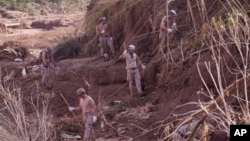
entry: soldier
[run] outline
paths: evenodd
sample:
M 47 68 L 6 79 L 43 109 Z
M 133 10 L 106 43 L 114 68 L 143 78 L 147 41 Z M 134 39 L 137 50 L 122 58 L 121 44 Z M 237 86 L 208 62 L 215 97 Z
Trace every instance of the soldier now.
M 175 18 L 177 15 L 176 11 L 174 10 L 170 10 L 168 14 L 168 16 L 164 16 L 161 21 L 160 26 L 160 30 L 159 35 L 160 43 L 159 47 L 161 51 L 163 49 L 169 35 L 175 33 L 177 29 L 176 25 Z
M 96 105 L 93 99 L 93 98 L 86 94 L 86 92 L 84 88 L 79 88 L 76 92 L 76 93 L 79 97 L 79 106 L 77 107 L 68 107 L 69 111 L 81 111 L 82 113 L 83 122 L 85 123 L 84 139 L 82 140 L 87 141 L 89 141 L 91 136 L 92 136 L 93 140 L 95 140 L 95 135 L 93 127 L 93 122 L 94 124 L 97 120 L 97 110 Z
M 49 75 L 50 73 L 50 69 L 54 69 L 56 68 L 56 64 L 54 60 L 53 53 L 52 54 L 53 49 L 52 47 L 48 47 L 48 48 L 40 53 L 42 64 L 42 83 L 46 86 L 49 81 L 49 77 L 52 77 L 50 76 Z
M 170 10 L 168 13 L 168 15 L 163 17 L 160 24 L 160 28 L 159 37 L 160 41 L 158 51 L 159 55 L 161 53 L 165 53 L 165 50 L 163 49 L 167 49 L 164 47 L 166 47 L 167 39 L 171 39 L 172 34 L 173 36 L 177 29 L 175 19 L 177 15 L 176 11 L 174 10 Z M 162 85 L 167 82 L 165 82 L 166 74 L 167 70 L 165 69 L 170 69 L 170 75 L 172 72 L 172 68 L 171 64 L 165 62 L 165 60 L 163 60 L 158 63 L 160 63 L 160 67 L 159 72 L 157 75 L 157 80 L 161 86 Z M 169 51 L 168 53 L 170 53 Z
M 128 48 L 128 50 L 125 50 L 122 55 L 118 58 L 118 60 L 123 59 L 127 60 L 126 61 L 127 77 L 127 79 L 129 83 L 130 93 L 132 97 L 133 95 L 133 81 L 134 79 L 135 83 L 138 93 L 142 96 L 143 96 L 141 85 L 141 78 L 137 64 L 143 68 L 141 69 L 145 69 L 145 64 L 144 66 L 135 52 L 134 54 L 135 48 L 135 46 L 133 45 L 129 45 Z
M 110 29 L 108 28 L 108 24 L 106 23 L 107 21 L 106 17 L 103 17 L 99 18 L 99 20 L 100 23 L 96 26 L 96 34 L 98 37 L 99 41 L 100 53 L 103 58 L 104 56 L 104 59 L 107 59 L 105 55 L 107 55 L 107 45 L 110 49 L 113 57 L 115 53 L 115 48 L 114 46 L 113 39 L 110 34 Z

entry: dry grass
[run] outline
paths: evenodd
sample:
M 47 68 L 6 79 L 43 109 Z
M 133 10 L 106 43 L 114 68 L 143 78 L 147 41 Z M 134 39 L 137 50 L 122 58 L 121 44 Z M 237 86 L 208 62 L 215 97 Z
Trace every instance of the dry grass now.
M 0 86 L 1 100 L 3 103 L 2 108 L 0 112 L 0 118 L 2 122 L 0 124 L 0 136 L 2 141 L 12 141 L 17 140 L 21 141 L 34 140 L 41 140 L 43 141 L 52 139 L 52 133 L 50 127 L 49 129 L 50 123 L 50 119 L 49 102 L 53 95 L 53 94 L 39 94 L 35 95 L 37 96 L 31 95 L 30 107 L 31 105 L 36 116 L 29 118 L 25 112 L 25 108 L 24 104 L 26 100 L 27 101 L 21 93 L 21 89 L 16 86 L 12 75 L 8 75 L 3 77 L 4 78 Z M 36 96 L 36 100 L 32 99 Z
M 176 108 L 165 120 L 169 120 L 172 116 L 175 120 L 170 123 L 175 123 L 173 129 L 168 131 L 168 133 L 164 132 L 160 140 L 171 140 L 177 133 L 179 128 L 186 124 L 189 124 L 194 117 L 199 117 L 200 120 L 192 131 L 187 141 L 194 140 L 195 134 L 201 130 L 205 133 L 206 128 L 199 129 L 198 127 L 205 122 L 207 118 L 214 121 L 216 124 L 209 132 L 215 129 L 225 131 L 229 134 L 229 125 L 236 124 L 248 124 L 250 119 L 248 88 L 249 73 L 249 39 L 250 35 L 249 31 L 249 18 L 243 6 L 239 3 L 229 0 L 227 0 L 227 4 L 231 6 L 227 10 L 226 18 L 214 18 L 210 23 L 206 23 L 204 31 L 206 35 L 203 37 L 205 46 L 209 46 L 213 60 L 204 63 L 210 76 L 213 81 L 216 92 L 212 91 L 203 77 L 203 72 L 198 71 L 205 89 L 198 92 L 200 94 L 210 98 L 209 102 L 200 101 L 193 103 L 188 103 Z M 189 105 L 189 104 L 197 106 L 201 108 L 186 113 L 175 115 L 174 111 L 181 107 Z M 203 12 L 207 10 L 204 7 L 204 1 L 202 1 L 203 8 L 200 8 L 204 20 L 207 16 Z M 169 123 L 160 125 L 164 127 L 169 127 Z M 212 64 L 215 64 L 216 70 L 212 69 Z M 204 136 L 201 140 L 208 140 Z M 198 70 L 200 62 L 197 63 Z M 218 94 L 217 98 L 215 98 L 215 94 Z M 234 80 L 228 78 L 235 78 Z

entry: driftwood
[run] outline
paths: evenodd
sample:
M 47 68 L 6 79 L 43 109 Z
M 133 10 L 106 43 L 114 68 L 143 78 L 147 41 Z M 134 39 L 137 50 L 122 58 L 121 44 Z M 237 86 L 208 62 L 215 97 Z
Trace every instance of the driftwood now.
M 10 23 L 8 24 L 4 24 L 7 28 L 10 27 L 16 27 L 21 25 L 21 23 Z

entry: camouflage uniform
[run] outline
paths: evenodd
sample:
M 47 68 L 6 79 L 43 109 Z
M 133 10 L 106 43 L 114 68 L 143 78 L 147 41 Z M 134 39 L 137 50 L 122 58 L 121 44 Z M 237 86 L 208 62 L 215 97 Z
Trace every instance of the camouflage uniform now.
M 48 83 L 50 76 L 51 78 L 50 74 L 50 70 L 52 69 L 55 69 L 56 68 L 54 64 L 53 63 L 54 60 L 53 59 L 52 52 L 48 52 L 47 50 L 45 51 L 43 51 L 41 55 L 42 55 L 42 58 L 45 58 L 45 62 L 42 62 L 42 83 L 44 84 Z

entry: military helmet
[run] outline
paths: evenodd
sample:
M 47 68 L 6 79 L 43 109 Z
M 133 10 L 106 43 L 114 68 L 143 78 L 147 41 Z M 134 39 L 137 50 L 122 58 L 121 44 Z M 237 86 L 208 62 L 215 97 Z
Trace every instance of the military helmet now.
M 135 45 L 132 45 L 132 44 L 128 46 L 128 49 L 134 51 L 135 49 Z
M 85 94 L 86 92 L 84 88 L 79 88 L 76 92 L 77 95 Z
M 99 20 L 102 21 L 106 21 L 107 20 L 106 17 L 100 17 Z
M 174 16 L 178 16 L 177 15 L 176 11 L 172 9 L 172 10 L 169 11 L 169 15 L 170 14 Z

